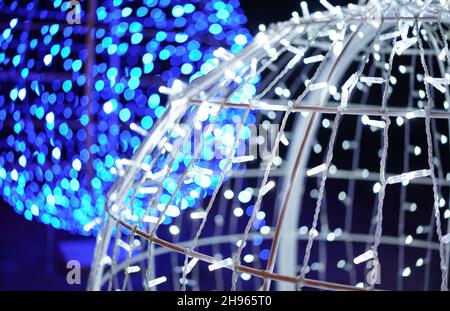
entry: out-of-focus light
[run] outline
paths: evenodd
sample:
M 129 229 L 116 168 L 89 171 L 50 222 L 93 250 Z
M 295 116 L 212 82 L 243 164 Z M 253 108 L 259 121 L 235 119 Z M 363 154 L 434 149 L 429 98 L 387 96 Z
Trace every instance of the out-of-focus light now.
M 53 15 L 55 19 L 42 18 L 37 31 L 27 25 L 35 23 L 31 12 L 36 9 L 32 3 L 23 8 L 23 14 L 6 2 L 0 1 L 0 10 L 5 13 L 5 28 L 0 33 L 0 72 L 12 72 L 22 79 L 11 79 L 1 83 L 4 91 L 0 96 L 0 120 L 10 119 L 15 121 L 11 128 L 6 128 L 6 123 L 0 122 L 0 129 L 11 134 L 9 140 L 16 150 L 6 143 L 0 145 L 0 167 L 6 171 L 0 182 L 1 195 L 13 206 L 18 202 L 24 202 L 16 210 L 29 220 L 36 219 L 57 228 L 85 235 L 97 233 L 98 225 L 87 231 L 85 226 L 102 214 L 108 190 L 122 171 L 114 165 L 119 157 L 130 157 L 143 141 L 140 133 L 129 129 L 132 123 L 147 131 L 151 131 L 157 119 L 164 114 L 167 97 L 158 93 L 159 86 L 171 87 L 180 79 L 186 83 L 217 67 L 219 63 L 212 53 L 220 47 L 237 54 L 252 38 L 244 25 L 246 18 L 237 0 L 213 0 L 201 0 L 191 1 L 173 0 L 169 1 L 115 1 L 96 7 L 95 14 L 98 23 L 108 23 L 112 27 L 99 27 L 93 33 L 93 52 L 85 44 L 88 28 L 66 23 L 66 17 L 69 7 L 65 1 L 52 1 L 47 5 L 39 3 L 40 16 Z M 195 202 L 211 192 L 218 180 L 202 174 L 193 183 L 181 186 L 187 195 L 182 198 L 177 195 L 176 202 L 170 204 L 163 224 L 172 225 L 173 217 L 177 217 L 183 209 L 195 207 Z M 175 191 L 174 181 L 167 181 L 159 204 L 166 205 L 167 197 Z M 144 213 L 144 203 L 132 207 L 131 220 Z M 223 124 L 232 123 L 234 112 L 223 118 Z M 205 149 L 200 156 L 208 160 L 212 154 Z M 185 163 L 180 158 L 174 165 L 181 169 Z M 96 55 L 92 63 L 89 55 Z M 92 77 L 87 76 L 86 72 L 92 72 Z M 85 92 L 90 88 L 90 97 Z M 58 18 L 65 23 L 57 23 Z

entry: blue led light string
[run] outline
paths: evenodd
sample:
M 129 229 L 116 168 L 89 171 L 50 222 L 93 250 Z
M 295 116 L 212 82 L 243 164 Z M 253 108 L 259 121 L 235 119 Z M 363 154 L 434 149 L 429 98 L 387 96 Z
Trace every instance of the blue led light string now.
M 111 171 L 119 157 L 130 157 L 142 142 L 140 136 L 129 130 L 128 125 L 134 122 L 146 130 L 151 130 L 156 119 L 162 115 L 166 98 L 158 93 L 158 85 L 172 85 L 176 79 L 187 80 L 206 74 L 218 65 L 212 53 L 219 46 L 228 47 L 232 53 L 238 53 L 251 38 L 244 26 L 246 19 L 236 0 L 224 1 L 167 1 L 98 1 L 95 30 L 95 63 L 93 67 L 93 86 L 92 103 L 82 94 L 86 83 L 85 69 L 87 56 L 85 42 L 87 1 L 81 1 L 81 25 L 68 25 L 66 19 L 70 2 L 56 1 L 23 5 L 21 1 L 0 1 L 1 17 L 10 24 L 0 34 L 0 67 L 3 72 L 1 79 L 7 83 L 0 85 L 0 123 L 6 142 L 0 152 L 0 189 L 5 200 L 12 204 L 17 212 L 57 228 L 87 235 L 98 230 L 90 225 L 101 213 L 106 200 L 105 194 L 116 177 Z M 22 44 L 17 42 L 21 35 L 25 20 L 33 10 L 36 17 L 30 17 L 30 37 Z M 7 75 L 21 63 L 20 77 Z M 229 123 L 231 116 L 225 114 L 221 120 L 223 125 Z M 92 162 L 94 177 L 88 174 L 88 162 Z M 139 204 L 133 208 L 139 215 Z M 87 131 L 91 124 L 93 130 Z

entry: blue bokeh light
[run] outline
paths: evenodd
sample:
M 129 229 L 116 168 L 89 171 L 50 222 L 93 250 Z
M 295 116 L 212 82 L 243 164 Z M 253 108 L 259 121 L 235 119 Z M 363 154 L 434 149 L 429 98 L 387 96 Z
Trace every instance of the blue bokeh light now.
M 87 235 L 96 232 L 96 227 L 85 231 L 85 226 L 102 213 L 107 191 L 117 177 L 110 171 L 119 157 L 131 156 L 141 143 L 141 137 L 128 128 L 133 121 L 149 131 L 164 111 L 165 98 L 157 93 L 160 85 L 172 85 L 176 79 L 188 80 L 208 72 L 217 66 L 212 54 L 217 47 L 223 46 L 237 54 L 251 38 L 244 26 L 246 19 L 237 0 L 221 1 L 214 0 L 128 1 L 122 0 L 98 1 L 95 23 L 99 25 L 92 34 L 96 56 L 92 69 L 92 91 L 91 100 L 84 94 L 90 79 L 87 79 L 88 59 L 86 16 L 87 1 L 81 1 L 81 25 L 71 25 L 66 22 L 69 2 L 58 0 L 47 2 L 29 1 L 25 6 L 16 0 L 0 2 L 0 14 L 8 26 L 0 32 L 0 71 L 13 77 L 0 85 L 0 129 L 7 135 L 0 149 L 0 190 L 3 198 L 28 220 L 36 219 L 55 228 Z M 217 182 L 215 177 L 203 176 L 197 178 L 188 189 L 196 197 L 186 196 L 178 206 L 182 209 L 193 206 L 196 198 L 203 198 Z M 169 179 L 165 184 L 166 193 L 173 191 L 173 183 Z M 179 160 L 173 169 L 182 168 L 183 160 Z M 202 153 L 207 159 L 211 156 L 206 148 Z M 28 24 L 38 27 L 38 31 L 31 31 Z M 248 92 L 254 92 L 250 84 Z M 164 223 L 170 224 L 168 216 Z

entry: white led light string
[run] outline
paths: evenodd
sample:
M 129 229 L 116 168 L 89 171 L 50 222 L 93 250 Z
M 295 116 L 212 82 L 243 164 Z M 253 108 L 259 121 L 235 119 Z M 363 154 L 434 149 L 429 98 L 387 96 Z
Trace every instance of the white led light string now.
M 309 236 L 301 269 L 300 276 L 300 281 L 297 287 L 299 289 L 301 289 L 303 285 L 303 279 L 305 278 L 314 238 L 317 231 L 318 218 L 320 213 L 321 203 L 323 196 L 325 188 L 325 184 L 327 179 L 327 172 L 333 158 L 333 151 L 338 129 L 338 127 L 341 115 L 340 111 L 338 111 L 334 118 L 332 130 L 328 146 L 325 165 L 327 169 L 322 174 L 318 197 L 316 202 L 316 206 L 313 218 L 313 222 L 309 231 Z M 367 52 L 362 61 L 359 69 L 356 74 L 357 80 L 360 78 L 365 67 L 367 59 L 371 55 L 374 46 L 381 32 L 382 26 L 384 21 L 382 20 L 374 39 L 371 44 Z
M 323 107 L 313 101 L 320 96 L 312 95 L 302 102 L 288 105 L 290 95 L 285 95 L 279 90 L 273 94 L 273 98 L 264 98 L 264 95 L 272 96 L 271 89 L 277 87 L 286 90 L 286 93 L 298 90 L 302 87 L 300 84 L 308 79 L 305 84 L 307 94 L 322 94 L 325 90 L 322 80 L 315 81 L 316 76 L 327 62 L 327 55 L 333 52 L 333 49 L 326 46 L 326 40 L 302 40 L 302 35 L 291 30 L 291 33 L 285 33 L 293 39 L 281 42 L 281 37 L 276 38 L 272 35 L 285 31 L 287 27 L 302 29 L 311 36 L 311 29 L 305 29 L 307 25 L 324 33 L 334 28 L 322 25 L 327 24 L 340 23 L 340 26 L 351 26 L 356 38 L 367 34 L 363 32 L 369 29 L 358 31 L 358 26 L 350 23 L 361 22 L 369 27 L 373 25 L 376 28 L 371 30 L 374 33 L 378 29 L 375 39 L 372 39 L 372 32 L 370 38 L 365 38 L 367 45 L 362 51 L 371 55 L 373 46 L 381 35 L 386 35 L 389 27 L 383 25 L 384 22 L 390 23 L 402 20 L 411 23 L 416 19 L 410 17 L 411 12 L 420 12 L 420 5 L 409 4 L 407 10 L 401 11 L 401 17 L 392 17 L 392 10 L 384 10 L 385 19 L 377 19 L 376 14 L 372 14 L 372 7 L 354 6 L 350 9 L 343 7 L 341 16 L 329 8 L 320 18 L 312 15 L 306 19 L 299 19 L 300 24 L 294 19 L 289 22 L 271 27 L 265 38 L 273 41 L 261 49 L 263 53 L 265 49 L 270 58 L 264 59 L 259 56 L 255 58 L 254 55 L 247 53 L 244 58 L 237 54 L 235 63 L 252 64 L 247 71 L 241 73 L 238 77 L 245 79 L 256 74 L 262 74 L 263 68 L 258 68 L 258 62 L 264 69 L 271 69 L 270 78 L 263 76 L 261 81 L 264 87 L 255 100 L 249 102 L 236 103 L 229 99 L 232 93 L 224 94 L 227 97 L 218 99 L 212 97 L 214 86 L 227 87 L 221 83 L 225 80 L 216 73 L 214 83 L 211 78 L 209 87 L 204 89 L 211 107 L 222 112 L 222 109 L 242 109 L 246 118 L 251 109 L 268 116 L 268 124 L 278 121 L 278 117 L 282 116 L 281 129 L 276 138 L 271 153 L 264 154 L 263 160 L 269 161 L 265 169 L 238 169 L 230 176 L 230 180 L 225 181 L 225 176 L 229 176 L 229 162 L 239 163 L 253 160 L 249 158 L 233 158 L 233 150 L 238 140 L 245 120 L 240 120 L 240 124 L 237 124 L 237 137 L 232 138 L 233 148 L 226 151 L 225 169 L 212 174 L 219 179 L 211 195 L 207 196 L 208 204 L 193 210 L 190 219 L 189 214 L 183 214 L 182 217 L 174 218 L 170 231 L 172 239 L 164 240 L 155 234 L 162 222 L 163 216 L 170 206 L 171 201 L 175 199 L 173 195 L 169 195 L 169 202 L 157 207 L 162 212 L 157 215 L 160 217 L 148 216 L 144 230 L 138 225 L 142 223 L 143 218 L 136 220 L 129 215 L 133 215 L 133 203 L 138 193 L 154 201 L 148 203 L 147 208 L 153 207 L 154 203 L 160 197 L 162 189 L 160 180 L 175 178 L 176 194 L 180 188 L 180 182 L 187 176 L 186 172 L 172 173 L 165 170 L 157 181 L 148 184 L 142 174 L 145 169 L 132 162 L 130 167 L 127 166 L 126 176 L 120 176 L 123 185 L 115 185 L 113 189 L 118 193 L 110 197 L 115 199 L 108 202 L 108 211 L 110 214 L 102 226 L 102 233 L 97 241 L 96 257 L 106 256 L 102 262 L 109 266 L 105 274 L 99 269 L 103 282 L 107 282 L 110 289 L 133 290 L 135 277 L 133 277 L 133 284 L 129 282 L 129 277 L 140 270 L 142 276 L 144 288 L 152 290 L 162 282 L 170 278 L 173 284 L 168 284 L 165 287 L 182 288 L 184 291 L 188 285 L 194 290 L 202 289 L 204 284 L 199 282 L 199 273 L 203 267 L 198 268 L 199 262 L 209 263 L 209 269 L 212 273 L 211 285 L 217 289 L 224 288 L 227 272 L 232 271 L 232 289 L 236 291 L 239 277 L 247 281 L 254 276 L 253 282 L 240 282 L 239 285 L 249 289 L 249 286 L 257 286 L 262 279 L 264 283 L 263 289 L 270 289 L 270 280 L 297 284 L 300 289 L 303 285 L 315 288 L 338 289 L 355 289 L 356 269 L 345 270 L 349 274 L 351 287 L 323 281 L 327 279 L 330 271 L 322 269 L 328 260 L 328 242 L 341 241 L 345 243 L 345 259 L 343 267 L 342 262 L 338 263 L 338 268 L 348 267 L 353 258 L 355 262 L 362 262 L 361 260 L 372 260 L 372 266 L 379 267 L 378 246 L 382 243 L 396 245 L 399 253 L 399 269 L 405 268 L 405 258 L 400 254 L 408 247 L 415 247 L 427 241 L 408 237 L 405 242 L 404 218 L 399 220 L 398 237 L 382 236 L 383 201 L 384 201 L 384 190 L 388 184 L 404 180 L 417 185 L 433 185 L 434 207 L 436 208 L 436 191 L 439 197 L 439 186 L 447 187 L 449 183 L 442 181 L 445 177 L 442 168 L 436 165 L 440 177 L 434 176 L 434 162 L 432 168 L 409 172 L 408 163 L 405 162 L 403 170 L 405 173 L 399 175 L 390 174 L 386 170 L 389 139 L 390 117 L 397 117 L 397 120 L 412 117 L 423 118 L 429 123 L 426 129 L 428 149 L 437 138 L 430 134 L 436 130 L 433 119 L 440 118 L 440 119 L 449 119 L 448 113 L 443 110 L 439 111 L 430 106 L 428 110 L 411 111 L 412 107 L 398 107 L 397 104 L 389 107 L 386 104 L 390 94 L 388 91 L 394 54 L 392 49 L 389 52 L 386 43 L 377 49 L 378 61 L 373 61 L 367 77 L 361 77 L 363 69 L 356 77 L 355 83 L 353 80 L 347 83 L 348 93 L 333 90 L 337 87 L 330 85 L 330 95 L 334 98 L 323 102 Z M 302 233 L 304 228 L 289 228 L 289 230 L 300 230 L 293 240 L 306 240 L 307 243 L 300 274 L 296 276 L 293 270 L 280 270 L 279 274 L 272 272 L 276 262 L 277 247 L 273 247 L 279 238 L 280 223 L 277 222 L 283 217 L 282 213 L 275 214 L 275 209 L 271 209 L 259 216 L 259 211 L 265 195 L 281 178 L 287 178 L 294 173 L 285 167 L 292 167 L 292 157 L 276 159 L 285 165 L 275 164 L 277 170 L 271 171 L 276 156 L 273 151 L 281 148 L 280 143 L 282 139 L 287 139 L 287 143 L 282 143 L 292 148 L 294 142 L 294 159 L 296 150 L 302 153 L 300 146 L 295 145 L 295 134 L 285 129 L 288 128 L 288 120 L 294 113 L 300 112 L 314 122 L 320 113 L 334 114 L 334 122 L 332 121 L 330 140 L 327 151 L 323 155 L 323 164 L 310 169 L 303 170 L 305 163 L 300 164 L 303 172 L 307 172 L 307 178 L 314 178 L 318 184 L 315 194 L 309 194 L 317 200 L 309 236 Z M 353 213 L 355 201 L 349 203 L 344 199 L 354 200 L 356 182 L 377 182 L 377 173 L 359 169 L 360 149 L 354 149 L 354 141 L 349 141 L 349 148 L 343 146 L 343 150 L 354 149 L 351 163 L 354 170 L 337 169 L 335 166 L 332 166 L 333 150 L 340 125 L 340 119 L 345 114 L 360 116 L 355 118 L 357 120 L 357 130 L 354 136 L 359 141 L 365 124 L 372 132 L 380 131 L 381 127 L 382 143 L 379 178 L 382 181 L 377 183 L 380 188 L 372 190 L 379 195 L 373 210 L 376 222 L 374 225 L 375 240 L 371 249 L 368 244 L 366 250 L 372 251 L 372 255 L 367 252 L 354 258 L 353 243 L 370 243 L 373 238 L 370 234 L 356 235 L 352 231 L 355 230 Z M 328 216 L 326 215 L 327 200 L 331 204 L 330 192 L 325 187 L 327 179 L 349 180 L 345 196 L 341 202 L 346 205 L 344 228 L 340 233 L 327 229 Z M 395 49 L 401 48 L 404 55 L 409 57 L 420 54 L 421 58 L 435 56 L 436 49 L 421 49 L 409 45 L 419 44 L 419 39 L 416 43 L 404 39 L 417 39 L 404 37 L 400 32 L 401 39 L 394 36 L 383 41 L 393 40 Z M 251 265 L 246 266 L 240 262 L 248 238 L 254 236 L 258 241 L 272 239 L 272 249 L 269 253 L 268 267 L 264 270 L 266 258 L 261 254 L 259 257 L 256 255 L 266 244 L 254 241 L 245 256 L 245 262 Z M 367 100 L 372 84 L 385 84 L 380 108 L 374 108 L 369 104 L 359 104 Z M 255 196 L 254 200 L 256 201 L 245 228 L 239 228 L 243 218 L 238 218 L 244 214 L 246 201 L 238 200 L 238 193 L 246 190 L 250 197 Z M 158 274 L 154 264 L 157 263 L 156 256 L 170 253 L 171 276 L 164 277 Z M 309 80 L 311 73 L 302 73 L 303 81 L 291 74 L 296 64 L 306 56 L 309 65 L 304 67 L 316 67 L 316 63 L 320 66 Z M 429 3 L 426 12 L 417 19 L 422 22 L 421 31 L 434 31 L 426 29 L 426 22 L 436 22 L 436 15 L 429 10 L 439 7 L 433 2 Z M 205 83 L 195 83 L 180 94 L 180 98 L 186 98 L 186 108 L 193 105 L 201 107 L 205 99 L 184 96 L 188 92 L 192 95 L 192 89 Z M 212 209 L 218 207 L 216 218 L 214 218 L 215 227 L 212 229 L 214 237 L 201 238 Z M 317 235 L 319 241 L 319 262 L 309 266 L 312 247 Z M 442 254 L 443 239 L 442 229 L 436 219 L 436 230 L 441 230 L 439 246 L 436 242 L 424 247 L 430 253 L 440 248 Z M 359 81 L 358 88 L 362 96 L 357 105 L 349 102 L 353 89 Z M 258 220 L 273 221 L 271 224 L 266 223 L 259 232 L 250 232 L 258 214 Z M 195 118 L 191 110 L 177 116 L 179 119 L 170 119 L 177 124 L 183 116 L 189 116 L 188 127 L 194 125 L 192 119 Z M 434 88 L 427 94 L 410 92 L 408 95 L 408 103 L 412 98 L 426 96 L 432 101 Z M 242 189 L 244 178 L 253 178 L 258 186 L 255 188 Z M 315 271 L 319 269 L 319 281 L 305 278 L 308 267 Z M 143 147 L 147 155 L 156 154 L 152 160 L 161 157 L 162 149 L 156 150 Z M 291 62 L 277 59 L 281 52 L 293 53 Z M 126 260 L 118 262 L 118 253 L 121 247 L 127 251 Z M 206 255 L 206 248 L 202 247 L 202 252 L 195 250 L 200 246 L 211 245 L 214 256 Z M 117 237 L 109 242 L 109 235 L 115 230 L 108 229 L 107 223 L 114 224 Z M 442 41 L 438 39 L 439 57 L 443 54 L 449 54 L 445 47 L 447 42 L 444 42 L 444 48 L 441 51 Z M 364 59 L 360 53 L 355 53 L 355 59 L 348 63 L 364 62 L 369 56 Z M 441 84 L 446 88 L 446 81 L 436 78 L 433 81 L 441 92 L 443 88 L 437 84 Z M 386 68 L 382 71 L 385 77 L 375 76 L 375 68 Z M 309 150 L 309 136 L 315 133 L 308 132 L 308 127 L 304 135 L 307 137 L 306 150 Z M 113 247 L 112 259 L 107 256 L 108 243 Z M 407 187 L 401 187 L 400 197 L 407 197 Z M 223 72 L 230 63 L 222 63 L 217 70 Z M 401 288 L 404 279 L 398 275 L 397 288 Z M 195 152 L 198 152 L 205 136 L 202 136 L 202 142 L 197 142 Z M 404 160 L 409 155 L 409 146 L 405 146 Z M 122 235 L 128 236 L 129 244 L 120 239 Z M 430 179 L 413 180 L 419 177 L 431 175 Z M 385 62 L 384 55 L 390 53 L 389 63 Z M 157 220 L 155 225 L 149 222 L 149 217 L 152 217 Z M 149 165 L 153 171 L 154 163 L 144 163 L 147 169 Z M 195 168 L 195 163 L 186 164 L 188 169 Z M 181 255 L 184 259 L 182 267 L 178 264 Z M 400 207 L 399 216 L 404 216 L 403 206 Z M 173 136 L 167 133 L 175 128 L 169 128 L 163 136 Z M 223 190 L 222 184 L 228 183 L 227 191 Z M 322 225 L 320 234 L 318 231 L 319 218 Z M 286 254 L 285 243 L 283 242 L 282 254 Z M 335 107 L 335 103 L 342 99 L 340 107 Z M 370 288 L 375 288 L 375 282 L 369 282 Z M 339 67 L 339 63 L 328 64 L 332 67 Z M 399 9 L 403 4 L 392 2 Z M 151 136 L 153 133 L 150 131 L 141 135 Z M 171 117 L 167 110 L 163 118 Z M 231 257 L 224 258 L 230 255 L 223 255 L 231 250 Z M 333 170 L 328 177 L 328 169 L 332 167 Z M 395 85 L 396 77 L 392 78 L 392 85 Z M 370 118 L 373 116 L 381 117 L 381 120 Z M 406 40 L 399 45 L 396 40 Z M 209 78 L 208 75 L 199 82 L 203 82 Z M 240 240 L 238 230 L 243 230 Z M 145 266 L 140 262 L 144 260 L 148 261 Z M 429 39 L 435 34 L 427 33 Z M 401 67 L 398 68 L 403 75 L 405 73 Z M 427 84 L 432 82 L 431 78 L 427 78 Z M 410 269 L 403 277 L 405 277 L 411 273 Z M 410 79 L 415 73 L 409 72 Z M 442 38 L 443 29 L 439 29 Z M 292 222 L 287 221 L 288 226 L 292 225 Z M 180 145 L 173 145 L 176 150 Z M 305 43 L 312 44 L 306 48 Z M 439 156 L 439 150 L 436 150 L 436 155 Z M 379 61 L 380 53 L 383 59 Z M 135 159 L 145 159 L 140 156 Z M 119 205 L 113 208 L 113 203 Z M 431 264 L 427 263 L 426 270 Z M 349 103 L 349 107 L 342 103 Z M 443 265 L 441 256 L 441 270 Z M 291 266 L 291 259 L 287 260 Z M 238 85 L 243 83 L 240 79 Z M 233 207 L 236 211 L 228 209 Z M 157 244 L 163 248 L 155 247 Z M 118 282 L 124 280 L 119 286 Z M 342 22 L 343 17 L 347 22 Z M 404 130 L 406 135 L 407 125 Z M 410 144 L 405 140 L 405 145 Z M 430 74 L 433 75 L 433 67 Z M 314 152 L 322 153 L 314 149 Z M 192 221 L 186 222 L 186 218 Z M 135 239 L 141 237 L 141 241 Z M 277 56 L 272 57 L 274 52 Z M 123 271 L 124 275 L 118 274 Z M 238 207 L 237 204 L 244 204 Z M 313 100 L 308 102 L 308 98 Z M 169 164 L 171 159 L 167 159 Z M 439 200 L 437 204 L 442 204 Z M 270 213 L 274 213 L 273 218 Z M 329 222 L 334 225 L 334 221 Z M 359 283 L 356 286 L 359 287 L 361 283 Z M 447 256 L 444 259 L 447 262 Z
M 442 240 L 442 232 L 439 205 L 439 195 L 436 177 L 434 172 L 433 153 L 433 146 L 430 122 L 430 110 L 433 104 L 428 83 L 425 83 L 425 89 L 428 100 L 425 109 L 426 114 L 425 123 L 425 127 L 427 138 L 427 145 L 428 163 L 431 173 L 431 177 L 433 184 L 433 190 L 434 206 L 436 225 L 436 231 L 440 244 L 440 263 L 442 275 L 441 286 L 441 290 L 446 291 L 448 290 L 448 271 L 446 266 L 445 251 L 445 246 Z M 425 59 L 422 39 L 420 36 L 420 30 L 417 20 L 415 24 L 416 36 L 418 42 L 420 53 L 420 59 L 426 76 L 429 76 L 428 68 Z

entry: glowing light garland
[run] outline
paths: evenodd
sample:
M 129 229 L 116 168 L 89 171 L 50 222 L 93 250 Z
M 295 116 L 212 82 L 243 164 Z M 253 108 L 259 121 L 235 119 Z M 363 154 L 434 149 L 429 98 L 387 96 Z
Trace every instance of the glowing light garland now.
M 274 279 L 279 289 L 312 288 L 334 290 L 371 290 L 384 287 L 386 278 L 393 279 L 400 290 L 416 275 L 416 286 L 429 290 L 435 278 L 440 280 L 440 290 L 448 290 L 449 242 L 448 199 L 443 199 L 450 185 L 448 169 L 439 160 L 448 156 L 449 82 L 448 71 L 450 56 L 448 46 L 449 8 L 446 1 L 372 1 L 340 7 L 321 0 L 324 11 L 310 12 L 306 3 L 301 3 L 303 18 L 295 11 L 291 20 L 261 27 L 253 42 L 235 57 L 220 48 L 215 54 L 224 61 L 218 68 L 183 88 L 168 90 L 172 95 L 168 108 L 158 125 L 148 132 L 142 148 L 129 160 L 132 164 L 116 183 L 109 196 L 95 253 L 88 289 L 133 289 L 137 283 L 150 290 L 149 282 L 163 274 L 168 282 L 160 284 L 163 289 L 270 289 Z M 175 155 L 184 144 L 171 130 L 183 125 L 188 138 L 192 129 L 202 127 L 203 123 L 209 126 L 194 143 L 194 158 L 215 136 L 227 147 L 226 158 L 217 163 L 217 157 L 194 160 L 186 154 L 183 168 L 171 168 L 174 163 L 168 155 L 159 155 L 159 144 L 170 144 Z M 279 124 L 271 150 L 265 150 L 257 157 L 238 153 L 251 111 L 255 111 L 257 121 L 264 129 Z M 182 184 L 195 181 L 198 185 L 211 190 L 199 200 L 194 213 L 181 215 L 169 229 L 160 226 L 166 216 L 178 211 L 174 208 L 184 199 Z M 146 213 L 131 219 L 125 215 L 135 215 L 129 208 L 134 196 L 155 173 L 161 178 L 151 183 L 158 189 L 149 193 Z M 236 109 L 241 111 L 235 127 L 214 128 L 223 111 L 234 115 Z M 398 259 L 397 273 L 384 272 L 384 260 L 392 260 L 394 254 Z M 133 276 L 126 271 L 138 262 L 146 272 L 139 276 Z M 250 145 L 263 145 L 267 138 L 251 133 Z M 393 145 L 393 131 L 401 131 L 404 141 Z M 171 195 L 160 202 L 169 181 Z M 160 156 L 165 166 L 156 166 L 152 161 Z M 155 217 L 151 223 L 142 223 L 148 213 Z M 391 161 L 398 153 L 398 147 L 404 159 Z M 124 238 L 128 240 L 126 252 L 121 251 Z M 409 264 L 410 257 L 416 259 L 416 269 Z M 254 169 L 240 170 L 244 162 Z M 415 214 L 412 221 L 405 216 L 406 212 Z M 422 191 L 408 191 L 409 185 Z M 443 122 L 446 133 L 439 133 Z M 136 238 L 145 243 L 134 245 Z M 442 218 L 440 209 L 446 207 Z
M 79 4 L 80 24 L 69 25 L 66 16 L 72 11 L 71 1 L 10 1 L 0 0 L 0 18 L 2 25 L 0 35 L 0 128 L 3 134 L 0 150 L 0 190 L 4 199 L 28 220 L 35 219 L 54 227 L 88 235 L 97 230 L 96 217 L 102 214 L 108 189 L 122 172 L 115 166 L 121 158 L 131 156 L 141 144 L 143 135 L 154 127 L 156 120 L 164 114 L 166 96 L 158 91 L 159 86 L 173 86 L 179 80 L 191 80 L 208 73 L 220 63 L 213 53 L 219 45 L 225 47 L 233 53 L 239 52 L 251 38 L 244 26 L 246 19 L 237 0 L 194 0 L 190 1 L 170 0 L 127 1 L 123 0 L 93 1 L 72 1 Z M 188 193 L 196 194 L 184 198 L 180 208 L 192 207 L 196 199 L 203 196 L 214 183 L 208 176 L 194 178 L 195 186 L 185 188 Z M 166 180 L 164 186 L 166 193 L 161 197 L 162 203 L 174 188 L 174 181 Z M 224 126 L 232 116 L 223 114 L 220 121 Z M 143 214 L 141 202 L 134 206 L 136 213 Z M 207 160 L 211 156 L 206 149 L 201 154 Z M 176 162 L 178 167 L 184 166 L 181 156 Z M 163 222 L 171 223 L 168 216 Z

